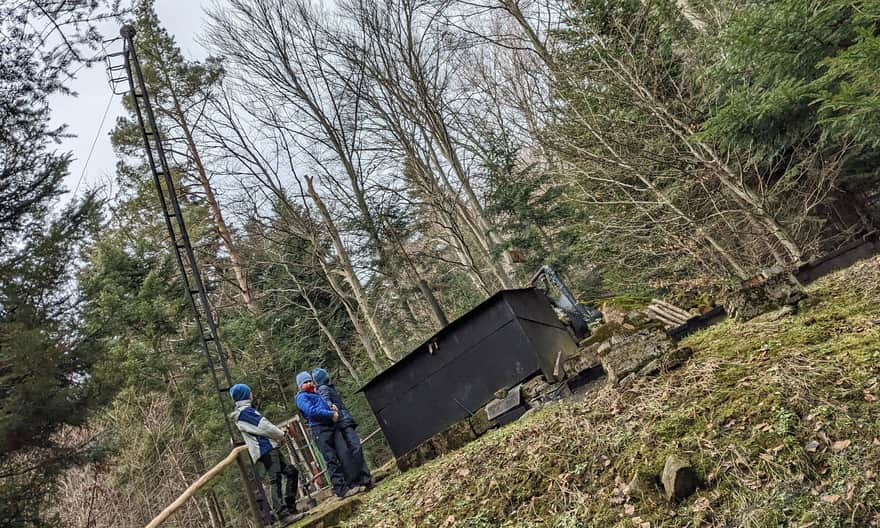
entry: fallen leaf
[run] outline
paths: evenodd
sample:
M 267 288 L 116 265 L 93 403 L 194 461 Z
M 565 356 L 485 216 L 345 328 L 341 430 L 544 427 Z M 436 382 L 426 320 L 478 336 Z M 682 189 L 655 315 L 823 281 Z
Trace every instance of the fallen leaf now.
M 876 437 L 873 440 L 873 445 L 878 446 L 880 446 L 880 438 Z
M 818 441 L 814 440 L 812 440 L 805 445 L 804 450 L 808 452 L 816 452 L 819 446 L 820 445 Z
M 632 516 L 635 512 L 635 508 L 634 506 L 630 504 L 626 504 L 624 507 L 624 513 L 629 516 Z
M 837 502 L 840 498 L 840 496 L 838 495 L 824 495 L 821 497 L 821 501 L 829 504 L 833 504 Z
M 851 440 L 839 440 L 834 442 L 831 447 L 835 452 L 839 452 L 844 450 L 848 448 L 851 444 Z
M 466 477 L 470 474 L 470 470 L 467 468 L 462 468 L 457 471 L 457 475 L 461 477 Z

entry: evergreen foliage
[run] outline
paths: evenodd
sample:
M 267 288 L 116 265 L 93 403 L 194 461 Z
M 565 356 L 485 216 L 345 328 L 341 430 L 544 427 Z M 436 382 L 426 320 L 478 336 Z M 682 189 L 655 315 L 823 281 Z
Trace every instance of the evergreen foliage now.
M 358 387 L 391 361 L 425 341 L 437 326 L 419 284 L 423 280 L 453 320 L 500 288 L 521 287 L 542 264 L 554 265 L 583 301 L 616 295 L 609 303 L 629 309 L 654 296 L 673 296 L 692 309 L 713 302 L 715 294 L 776 266 L 791 269 L 876 229 L 880 220 L 880 117 L 880 8 L 875 1 L 569 0 L 549 21 L 540 13 L 550 3 L 365 0 L 318 6 L 303 0 L 230 0 L 209 13 L 212 57 L 200 63 L 185 57 L 156 14 L 154 0 L 140 0 L 134 8 L 135 41 L 184 215 L 235 381 L 250 384 L 262 413 L 277 423 L 294 414 L 295 373 L 321 366 L 328 370 L 366 435 L 378 427 Z M 62 206 L 59 201 L 72 156 L 52 148 L 66 130 L 50 126 L 46 96 L 60 91 L 80 48 L 98 35 L 85 25 L 53 50 L 27 27 L 25 3 L 0 6 L 4 32 L 0 42 L 0 505 L 0 524 L 34 526 L 60 518 L 71 524 L 142 526 L 170 499 L 229 451 L 228 433 L 197 333 L 146 160 L 131 96 L 110 137 L 118 155 L 118 194 L 104 205 L 91 192 Z M 237 471 L 226 471 L 167 525 L 216 525 L 218 507 L 229 525 L 251 526 Z M 45 508 L 64 469 L 66 484 L 84 471 L 97 482 Z M 97 489 L 111 498 L 94 516 L 74 517 L 72 506 Z M 376 439 L 366 447 L 374 466 L 389 459 L 387 447 Z M 53 16 L 87 18 L 96 12 L 82 1 Z M 84 441 L 62 443 L 58 432 L 71 425 Z

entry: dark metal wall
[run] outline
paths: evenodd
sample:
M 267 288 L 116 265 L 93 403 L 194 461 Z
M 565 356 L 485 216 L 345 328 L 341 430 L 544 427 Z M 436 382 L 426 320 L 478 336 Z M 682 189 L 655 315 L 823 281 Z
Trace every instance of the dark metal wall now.
M 496 390 L 511 387 L 540 372 L 551 378 L 558 353 L 571 351 L 576 345 L 558 320 L 543 294 L 533 289 L 500 291 L 437 333 L 407 356 L 369 382 L 363 389 L 394 454 L 400 457 L 423 442 L 480 409 L 493 398 Z

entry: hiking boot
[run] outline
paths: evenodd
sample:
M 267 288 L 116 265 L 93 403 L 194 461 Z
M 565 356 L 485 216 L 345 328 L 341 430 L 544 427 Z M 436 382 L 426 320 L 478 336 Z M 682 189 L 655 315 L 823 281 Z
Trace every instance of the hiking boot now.
M 360 492 L 361 487 L 355 487 L 347 490 L 341 497 L 342 498 L 348 498 L 355 495 Z
M 286 512 L 278 515 L 278 523 L 279 527 L 285 527 L 301 519 L 305 516 L 305 513 L 299 512 L 301 513 L 291 512 Z

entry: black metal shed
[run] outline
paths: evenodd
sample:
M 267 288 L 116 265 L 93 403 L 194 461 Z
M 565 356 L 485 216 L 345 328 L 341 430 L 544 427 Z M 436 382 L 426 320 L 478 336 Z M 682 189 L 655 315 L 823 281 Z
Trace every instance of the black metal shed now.
M 362 389 L 395 456 L 399 457 L 480 409 L 493 399 L 497 390 L 510 388 L 541 372 L 552 382 L 557 361 L 576 349 L 576 343 L 557 318 L 545 295 L 532 288 L 500 291 L 438 332 L 403 358 L 368 382 Z

